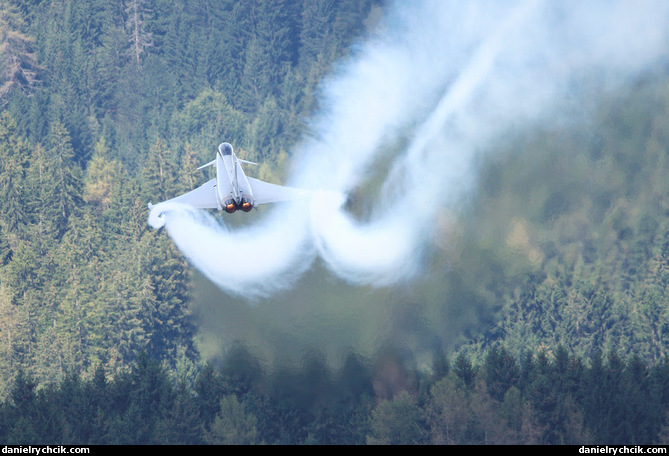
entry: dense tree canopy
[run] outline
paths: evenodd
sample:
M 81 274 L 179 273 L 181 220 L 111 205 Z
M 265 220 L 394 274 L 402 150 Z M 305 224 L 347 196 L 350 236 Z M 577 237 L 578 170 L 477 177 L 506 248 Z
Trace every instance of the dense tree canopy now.
M 669 327 L 669 172 L 669 88 L 665 77 L 644 79 L 627 92 L 606 94 L 595 116 L 597 135 L 557 128 L 529 132 L 483 169 L 480 187 L 458 224 L 462 245 L 437 276 L 452 290 L 437 298 L 439 315 L 461 305 L 478 320 L 464 327 L 457 344 L 446 345 L 440 328 L 429 328 L 437 347 L 434 364 L 426 367 L 394 345 L 366 360 L 352 353 L 335 368 L 314 352 L 305 356 L 299 370 L 265 365 L 244 345 L 234 345 L 213 367 L 200 358 L 191 311 L 192 271 L 167 237 L 147 227 L 147 202 L 165 199 L 198 185 L 193 169 L 210 159 L 211 148 L 225 138 L 252 160 L 263 161 L 262 178 L 275 178 L 295 142 L 306 132 L 304 119 L 317 109 L 317 84 L 365 31 L 381 0 L 51 0 L 0 0 L 0 440 L 9 443 L 526 443 L 666 443 L 668 438 L 669 374 L 667 354 Z
M 69 371 L 60 381 L 38 389 L 34 377 L 20 369 L 7 399 L 0 404 L 0 439 L 9 444 L 60 442 L 66 444 L 522 444 L 654 444 L 667 442 L 667 427 L 663 420 L 669 401 L 669 369 L 666 362 L 649 368 L 636 357 L 622 359 L 614 354 L 596 356 L 589 367 L 559 346 L 556 353 L 540 352 L 516 362 L 508 351 L 498 346 L 487 352 L 484 363 L 473 366 L 476 374 L 468 381 L 461 370 L 448 368 L 439 375 L 421 376 L 407 382 L 406 390 L 382 400 L 373 386 L 378 379 L 371 363 L 351 360 L 337 370 L 328 369 L 308 354 L 302 370 L 290 372 L 268 372 L 240 346 L 229 354 L 218 373 L 209 365 L 201 370 L 192 389 L 170 375 L 166 368 L 142 353 L 128 371 L 110 380 L 99 364 L 91 378 L 85 380 Z M 301 385 L 318 385 L 309 395 L 294 386 L 297 381 Z M 354 383 L 350 376 L 351 363 L 356 363 Z
M 111 373 L 126 371 L 141 350 L 174 366 L 180 354 L 197 361 L 189 312 L 189 269 L 169 241 L 146 228 L 146 204 L 194 187 L 193 169 L 207 157 L 207 151 L 223 137 L 240 145 L 251 157 L 273 163 L 303 126 L 294 119 L 312 109 L 304 100 L 318 79 L 305 86 L 311 66 L 299 49 L 310 47 L 310 58 L 331 62 L 360 30 L 372 2 L 345 2 L 329 5 L 327 14 L 346 13 L 349 31 L 339 30 L 335 40 L 300 33 L 320 18 L 304 13 L 320 2 L 234 2 L 137 0 L 114 2 L 102 0 L 41 2 L 4 0 L 0 4 L 0 57 L 5 64 L 0 79 L 0 164 L 1 304 L 3 317 L 3 361 L 12 369 L 4 369 L 0 390 L 3 397 L 17 368 L 29 370 L 38 383 L 63 376 L 71 369 L 92 375 L 99 362 Z

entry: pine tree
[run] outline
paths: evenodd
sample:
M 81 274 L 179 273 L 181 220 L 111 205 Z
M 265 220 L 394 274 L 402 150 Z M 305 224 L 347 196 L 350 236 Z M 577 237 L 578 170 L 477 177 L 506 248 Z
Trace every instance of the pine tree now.
M 454 362 L 453 371 L 464 383 L 468 388 L 473 386 L 476 374 L 476 370 L 470 361 L 464 353 L 460 353 Z
M 194 445 L 203 443 L 202 433 L 202 426 L 199 420 L 198 411 L 190 393 L 183 384 L 178 384 L 175 388 L 175 395 L 172 406 L 167 410 L 161 420 L 158 421 L 154 435 L 154 441 L 163 444 L 169 444 Z
M 19 234 L 23 233 L 30 219 L 29 209 L 27 205 L 28 199 L 28 191 L 26 184 L 26 171 L 28 163 L 28 149 L 26 143 L 19 138 L 16 123 L 6 111 L 0 114 L 0 223 L 4 233 L 14 233 Z
M 93 157 L 87 165 L 83 197 L 84 201 L 97 205 L 100 209 L 103 212 L 109 209 L 112 201 L 112 193 L 114 186 L 121 175 L 121 169 L 119 163 L 108 158 L 109 150 L 106 145 L 104 137 L 102 137 L 95 146 L 95 151 Z
M 0 107 L 6 103 L 6 98 L 13 88 L 18 88 L 26 92 L 31 91 L 37 80 L 37 74 L 40 69 L 34 51 L 34 39 L 25 33 L 26 26 L 20 11 L 6 0 L 1 0 L 0 5 Z
M 127 4 L 126 11 L 127 20 L 126 23 L 126 29 L 129 36 L 130 52 L 137 65 L 140 66 L 140 56 L 145 53 L 147 48 L 153 46 L 153 40 L 152 33 L 148 30 L 147 20 L 150 18 L 151 12 L 147 4 L 146 0 L 129 0 Z
M 27 207 L 32 216 L 31 221 L 38 232 L 44 233 L 49 232 L 49 235 L 53 235 L 52 225 L 53 221 L 51 218 L 52 214 L 51 208 L 46 207 L 48 202 L 47 197 L 49 190 L 48 185 L 43 185 L 48 182 L 49 164 L 47 157 L 47 152 L 40 143 L 33 150 L 30 156 L 30 165 L 27 171 L 26 181 L 26 185 L 29 190 L 28 196 Z
M 263 103 L 268 96 L 278 96 L 278 89 L 288 70 L 297 61 L 297 24 L 291 20 L 294 3 L 286 0 L 269 1 L 265 0 L 254 0 L 251 12 L 254 19 L 253 32 L 245 52 L 245 60 L 243 70 L 243 106 L 246 111 L 253 112 Z
M 430 429 L 430 442 L 434 444 L 463 444 L 468 443 L 467 431 L 472 419 L 470 406 L 464 382 L 454 374 L 450 374 L 436 382 L 430 389 L 430 399 L 427 406 L 427 422 Z
M 142 169 L 143 184 L 147 194 L 151 192 L 152 196 L 146 201 L 151 201 L 151 197 L 159 201 L 163 201 L 176 196 L 176 169 L 172 155 L 162 140 L 158 139 L 150 148 L 146 160 Z
M 218 70 L 213 76 L 214 80 L 212 86 L 221 88 L 223 93 L 230 101 L 234 108 L 240 109 L 244 107 L 245 97 L 238 96 L 242 90 L 247 48 L 253 34 L 254 27 L 252 10 L 253 2 L 240 2 L 232 0 L 225 0 L 222 4 L 220 16 L 216 24 L 216 32 L 211 36 L 218 38 L 218 42 L 225 42 L 226 46 L 217 51 L 220 61 L 218 65 L 214 67 Z
M 23 369 L 19 369 L 16 375 L 10 396 L 11 406 L 9 413 L 9 419 L 10 423 L 7 439 L 7 443 L 12 444 L 26 444 L 30 442 L 42 443 L 39 437 L 40 429 L 42 425 L 39 421 L 36 388 L 37 384 L 30 374 L 26 373 Z
M 184 146 L 184 151 L 181 155 L 181 161 L 178 172 L 179 191 L 183 193 L 194 189 L 199 186 L 202 180 L 199 172 L 197 169 L 199 166 L 195 152 L 189 143 Z
M 249 445 L 261 443 L 258 433 L 258 421 L 256 416 L 252 413 L 247 411 L 243 403 L 235 395 L 229 395 L 224 397 L 220 401 L 220 410 L 205 435 L 206 443 L 218 445 L 224 444 L 229 445 Z
M 423 442 L 424 436 L 424 432 L 421 421 L 420 410 L 413 399 L 408 392 L 403 391 L 396 398 L 383 401 L 372 411 L 371 422 L 371 432 L 367 438 L 367 444 L 393 445 L 398 444 L 404 445 L 419 444 Z
M 332 27 L 335 4 L 331 1 L 305 0 L 301 17 L 299 56 L 299 61 L 300 65 L 306 71 L 312 68 L 319 58 L 321 54 L 327 55 L 329 50 L 333 45 Z
M 493 347 L 488 350 L 483 368 L 483 377 L 487 386 L 487 393 L 496 401 L 501 402 L 508 389 L 517 383 L 519 375 L 519 370 L 514 358 L 510 354 L 507 350 L 502 347 Z
M 211 364 L 207 363 L 200 371 L 195 382 L 194 389 L 195 396 L 194 401 L 197 405 L 199 412 L 199 420 L 206 429 L 220 410 L 220 401 L 225 393 L 225 386 L 222 379 L 215 371 Z
M 77 212 L 82 203 L 82 170 L 74 159 L 74 152 L 71 145 L 69 133 L 64 125 L 57 120 L 52 126 L 49 138 L 49 145 L 46 158 L 48 169 L 43 175 L 44 179 L 43 184 L 45 192 L 43 210 L 51 216 L 46 218 L 51 219 L 55 237 L 60 238 L 66 230 L 69 217 Z
M 0 400 L 6 398 L 9 392 L 8 388 L 16 370 L 15 366 L 14 341 L 17 336 L 17 309 L 11 303 L 5 285 L 0 283 L 0 381 Z

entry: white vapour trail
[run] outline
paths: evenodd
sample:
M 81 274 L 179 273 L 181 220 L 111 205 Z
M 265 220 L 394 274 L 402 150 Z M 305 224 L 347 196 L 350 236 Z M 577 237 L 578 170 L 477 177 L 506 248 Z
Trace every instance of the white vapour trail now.
M 307 244 L 308 232 L 307 213 L 301 208 L 290 205 L 284 206 L 281 212 L 275 212 L 267 219 L 252 227 L 236 231 L 218 222 L 211 214 L 182 205 L 168 202 L 153 206 L 148 223 L 155 228 L 164 226 L 176 245 L 203 274 L 226 291 L 252 298 L 267 296 L 278 289 L 289 287 L 300 274 L 312 264 L 314 250 Z
M 496 58 L 509 31 L 520 26 L 538 2 L 533 0 L 524 2 L 503 17 L 500 24 L 492 23 L 486 36 L 466 35 L 465 48 L 473 48 L 472 55 L 458 74 L 449 74 L 443 61 L 439 67 L 419 63 L 423 60 L 428 61 L 443 50 L 443 23 L 430 24 L 420 42 L 420 50 L 409 46 L 403 49 L 412 78 L 394 81 L 395 92 L 403 93 L 412 100 L 420 99 L 427 100 L 443 87 L 443 78 L 454 79 L 441 99 L 414 132 L 406 152 L 397 159 L 386 181 L 386 200 L 376 214 L 377 218 L 363 225 L 356 223 L 349 215 L 332 205 L 322 205 L 312 213 L 312 223 L 320 254 L 327 260 L 328 265 L 340 275 L 354 282 L 384 285 L 412 276 L 419 265 L 424 240 L 429 233 L 436 212 L 441 206 L 445 187 L 462 189 L 464 176 L 471 176 L 472 155 L 461 147 L 447 147 L 434 143 L 446 129 L 449 119 L 466 107 L 491 72 Z M 445 16 L 432 9 L 444 6 L 431 3 L 420 17 L 429 17 L 441 22 Z M 421 86 L 415 87 L 415 71 L 426 71 L 430 72 L 431 80 L 424 77 Z M 404 113 L 410 121 L 417 115 L 404 108 Z M 427 155 L 430 148 L 436 148 L 438 154 Z M 406 84 L 403 90 L 398 90 L 401 84 Z M 372 155 L 376 148 L 369 151 Z
M 394 3 L 377 34 L 357 50 L 353 59 L 341 67 L 324 85 L 324 111 L 312 121 L 313 138 L 304 141 L 296 152 L 292 185 L 316 190 L 309 206 L 278 208 L 252 228 L 232 230 L 218 224 L 208 215 L 171 208 L 163 214 L 167 231 L 191 262 L 222 288 L 240 294 L 266 295 L 292 284 L 319 254 L 332 271 L 351 282 L 384 286 L 412 276 L 419 269 L 422 252 L 429 244 L 436 212 L 451 205 L 473 185 L 477 157 L 506 131 L 524 124 L 556 120 L 568 105 L 578 105 L 590 86 L 614 88 L 666 55 L 669 2 L 652 0 L 635 2 L 522 0 L 517 2 L 428 0 Z M 374 200 L 373 211 L 365 221 L 357 220 L 343 208 L 346 195 L 363 183 L 382 160 L 391 160 L 380 196 L 364 195 Z M 151 216 L 153 226 L 161 226 L 156 215 L 167 208 L 156 206 Z M 406 143 L 401 153 L 396 152 L 398 145 Z

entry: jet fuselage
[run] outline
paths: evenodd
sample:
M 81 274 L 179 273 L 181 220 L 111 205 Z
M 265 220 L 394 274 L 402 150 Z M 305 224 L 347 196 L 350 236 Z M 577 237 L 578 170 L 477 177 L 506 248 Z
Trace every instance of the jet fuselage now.
M 287 201 L 302 198 L 308 194 L 305 190 L 277 185 L 247 176 L 242 169 L 241 163 L 256 164 L 239 158 L 235 155 L 232 146 L 228 143 L 220 143 L 214 160 L 198 168 L 198 170 L 211 166 L 215 167 L 216 177 L 188 192 L 164 202 L 184 204 L 199 209 L 211 209 L 224 210 L 229 213 L 233 213 L 238 210 L 248 212 L 260 205 Z M 153 207 L 150 202 L 148 207 Z
M 230 144 L 228 143 L 223 143 L 219 145 L 216 162 L 217 192 L 223 208 L 229 213 L 233 213 L 238 209 L 248 212 L 254 207 L 254 203 L 253 194 L 248 179 L 243 170 Z M 227 179 L 227 182 L 222 182 L 221 179 Z

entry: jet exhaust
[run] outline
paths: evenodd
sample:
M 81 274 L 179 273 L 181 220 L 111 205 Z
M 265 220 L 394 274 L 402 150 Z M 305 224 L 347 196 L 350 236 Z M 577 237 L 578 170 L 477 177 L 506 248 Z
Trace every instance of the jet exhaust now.
M 226 292 L 250 298 L 266 297 L 291 286 L 318 258 L 336 275 L 351 283 L 381 287 L 416 278 L 435 243 L 435 225 L 440 212 L 454 210 L 476 182 L 477 162 L 494 151 L 495 142 L 524 126 L 550 122 L 577 122 L 587 117 L 589 94 L 618 88 L 667 57 L 666 23 L 669 16 L 669 3 L 659 0 L 634 2 L 521 0 L 516 2 L 423 0 L 391 3 L 378 29 L 323 83 L 324 108 L 309 124 L 314 134 L 295 147 L 289 185 L 313 191 L 308 204 L 302 201 L 274 206 L 250 226 L 233 229 L 209 213 L 170 203 L 153 206 L 148 221 L 155 228 L 163 227 L 195 268 Z M 346 205 L 347 197 L 361 189 L 380 166 L 387 168 L 380 185 L 364 197 L 372 202 L 367 214 L 353 215 Z

